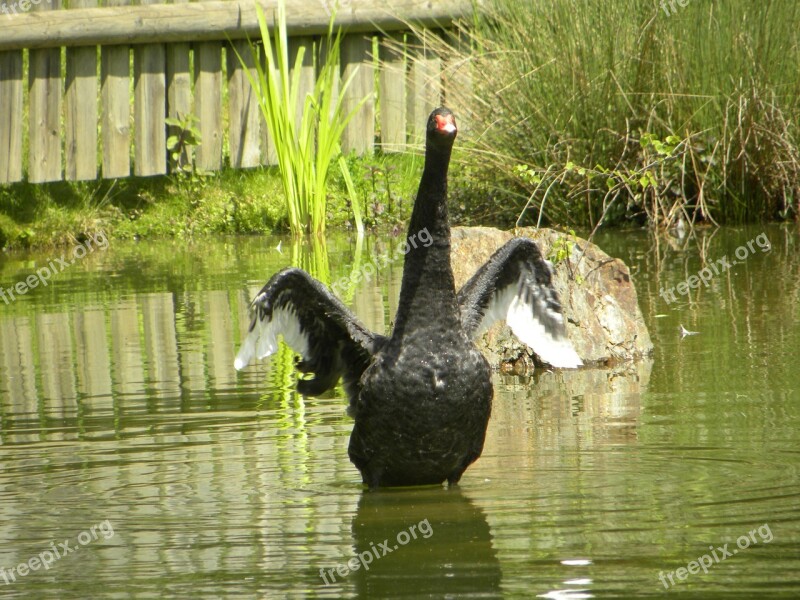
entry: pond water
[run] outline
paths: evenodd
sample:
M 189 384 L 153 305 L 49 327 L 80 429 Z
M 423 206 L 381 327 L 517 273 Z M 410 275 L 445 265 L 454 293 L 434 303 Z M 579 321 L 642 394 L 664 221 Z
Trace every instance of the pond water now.
M 94 251 L 43 254 L 0 256 L 0 418 L 0 591 L 3 598 L 330 597 L 495 597 L 592 598 L 659 596 L 673 590 L 699 598 L 800 597 L 800 236 L 795 226 L 704 231 L 686 242 L 657 240 L 638 232 L 612 232 L 595 238 L 602 248 L 629 263 L 656 350 L 653 359 L 632 366 L 495 378 L 495 403 L 483 456 L 465 474 L 459 490 L 424 488 L 365 494 L 346 452 L 350 428 L 341 390 L 319 399 L 306 399 L 293 392 L 292 355 L 284 349 L 272 360 L 235 373 L 232 362 L 247 323 L 247 302 L 273 271 L 290 264 L 302 266 L 326 281 L 336 281 L 378 256 L 393 248 L 397 239 L 370 239 L 357 249 L 350 238 L 332 236 L 325 245 L 266 238 L 134 243 L 96 240 Z M 402 261 L 380 263 L 375 278 L 342 287 L 342 294 L 368 326 L 382 332 L 390 326 L 399 289 Z M 711 263 L 719 267 L 707 286 L 676 287 Z M 21 293 L 14 285 L 50 265 L 52 276 Z M 679 325 L 698 334 L 680 337 Z

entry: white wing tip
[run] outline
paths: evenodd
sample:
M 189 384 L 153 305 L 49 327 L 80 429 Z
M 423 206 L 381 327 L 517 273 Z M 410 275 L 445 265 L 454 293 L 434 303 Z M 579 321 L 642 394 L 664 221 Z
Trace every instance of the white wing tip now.
M 302 356 L 307 356 L 309 344 L 308 336 L 304 333 L 295 312 L 290 309 L 276 309 L 271 318 L 257 319 L 243 342 L 234 362 L 234 367 L 238 370 L 245 368 L 253 358 L 262 359 L 274 354 L 279 348 L 277 335 L 281 334 L 288 345 Z
M 560 348 L 551 348 L 546 358 L 541 356 L 547 363 L 557 368 L 577 368 L 583 366 L 583 362 L 571 344 L 568 340 L 564 340 L 559 343 Z
M 262 358 L 273 353 L 275 344 L 274 336 L 274 332 L 271 326 L 271 321 L 266 320 L 262 321 L 256 321 L 245 338 L 237 354 L 234 362 L 234 366 L 237 371 L 244 369 L 251 361 L 254 357 L 258 358 Z
M 253 331 L 249 332 L 236 356 L 234 363 L 234 367 L 238 372 L 247 366 L 254 356 L 256 343 L 258 335 L 255 329 Z
M 569 340 L 563 333 L 554 335 L 546 330 L 544 325 L 534 313 L 531 305 L 521 300 L 518 295 L 513 295 L 505 319 L 515 336 L 532 349 L 539 357 L 543 361 L 557 368 L 576 368 L 583 365 L 582 361 Z M 563 326 L 564 316 L 547 308 L 547 316 Z

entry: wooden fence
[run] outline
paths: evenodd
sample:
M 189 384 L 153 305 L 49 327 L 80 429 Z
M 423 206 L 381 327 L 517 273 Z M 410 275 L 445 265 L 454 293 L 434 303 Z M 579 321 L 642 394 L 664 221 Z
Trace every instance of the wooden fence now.
M 201 142 L 192 157 L 197 167 L 211 171 L 224 167 L 243 168 L 273 163 L 269 136 L 245 72 L 232 49 L 251 62 L 247 67 L 254 71 L 254 59 L 245 38 L 258 39 L 258 27 L 254 2 L 241 0 L 162 4 L 147 0 L 129 6 L 131 0 L 106 0 L 102 8 L 96 0 L 69 0 L 69 9 L 63 9 L 61 0 L 0 0 L 0 184 L 26 180 L 33 183 L 166 174 L 171 169 L 166 141 L 171 132 L 164 119 L 197 116 Z M 340 0 L 335 24 L 343 29 L 340 71 L 344 77 L 356 70 L 345 105 L 372 94 L 344 134 L 344 151 L 370 152 L 376 142 L 385 151 L 399 150 L 421 133 L 428 112 L 442 101 L 447 59 L 433 55 L 423 42 L 409 34 L 409 24 L 439 33 L 473 12 L 473 2 L 461 0 L 397 0 L 384 6 L 377 0 Z M 286 0 L 290 63 L 301 47 L 307 48 L 300 76 L 307 91 L 311 89 L 315 76 L 311 47 L 327 29 L 334 2 Z M 259 0 L 271 25 L 278 0 Z

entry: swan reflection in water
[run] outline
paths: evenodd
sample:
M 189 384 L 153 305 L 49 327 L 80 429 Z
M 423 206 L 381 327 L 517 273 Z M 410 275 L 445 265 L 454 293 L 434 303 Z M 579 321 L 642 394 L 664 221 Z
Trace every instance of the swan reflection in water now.
M 353 579 L 359 596 L 376 598 L 403 595 L 413 597 L 440 596 L 444 592 L 455 597 L 471 596 L 500 597 L 502 573 L 485 512 L 457 487 L 447 490 L 432 488 L 395 489 L 362 494 L 352 525 L 354 556 L 358 558 L 358 568 L 347 575 L 347 579 Z

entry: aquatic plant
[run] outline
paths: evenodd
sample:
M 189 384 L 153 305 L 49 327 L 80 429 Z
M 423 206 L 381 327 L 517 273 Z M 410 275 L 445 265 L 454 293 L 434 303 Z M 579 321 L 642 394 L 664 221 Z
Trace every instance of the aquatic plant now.
M 346 161 L 341 158 L 341 139 L 345 127 L 367 98 L 361 99 L 349 113 L 345 113 L 344 98 L 354 74 L 340 83 L 338 93 L 334 93 L 339 67 L 341 31 L 334 33 L 334 13 L 331 17 L 327 34 L 317 46 L 317 75 L 312 91 L 302 99 L 300 74 L 306 48 L 300 46 L 293 65 L 289 61 L 285 4 L 279 1 L 272 34 L 269 29 L 263 9 L 256 3 L 264 61 L 258 60 L 258 48 L 251 43 L 257 76 L 253 76 L 241 56 L 237 55 L 256 95 L 274 145 L 288 210 L 290 227 L 294 235 L 306 233 L 322 234 L 325 229 L 328 178 L 333 162 L 337 162 L 346 183 L 351 180 Z M 357 229 L 362 233 L 363 227 L 360 206 L 355 197 L 350 197 Z M 302 103 L 301 116 L 297 116 L 298 103 Z

